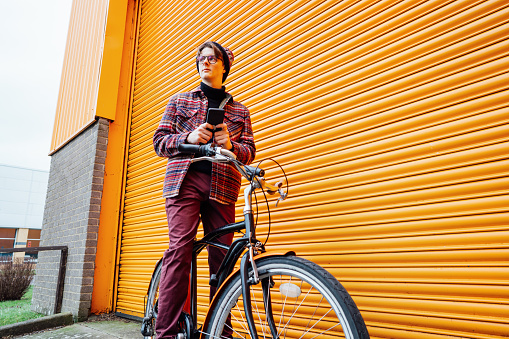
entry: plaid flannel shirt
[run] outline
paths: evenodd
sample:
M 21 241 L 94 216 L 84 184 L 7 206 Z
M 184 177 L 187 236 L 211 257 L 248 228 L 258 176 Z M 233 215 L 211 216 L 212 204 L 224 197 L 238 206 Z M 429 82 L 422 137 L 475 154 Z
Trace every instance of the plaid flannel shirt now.
M 194 155 L 182 154 L 177 149 L 178 145 L 185 142 L 189 134 L 206 120 L 208 101 L 202 90 L 198 88 L 189 92 L 177 94 L 170 98 L 158 127 L 154 134 L 153 141 L 154 148 L 157 155 L 168 158 L 164 182 L 163 198 L 178 196 L 180 188 Z M 255 147 L 249 112 L 247 108 L 231 98 L 225 106 L 225 119 L 237 159 L 246 165 L 251 163 L 255 156 Z M 226 204 L 236 203 L 241 185 L 241 175 L 233 165 L 212 163 L 210 199 Z

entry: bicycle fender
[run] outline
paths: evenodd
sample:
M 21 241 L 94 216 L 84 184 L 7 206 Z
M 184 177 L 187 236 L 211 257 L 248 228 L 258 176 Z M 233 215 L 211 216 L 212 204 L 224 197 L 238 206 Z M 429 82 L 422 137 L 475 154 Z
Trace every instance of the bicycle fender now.
M 215 294 L 212 301 L 209 306 L 209 310 L 213 310 L 217 302 L 217 298 L 222 292 L 229 283 L 235 276 L 235 275 L 240 274 L 240 269 L 235 269 L 225 280 L 222 284 L 218 289 Z M 296 253 L 293 251 L 267 251 L 267 252 L 260 254 L 255 257 L 255 263 L 258 261 L 267 257 L 276 256 L 296 256 Z M 202 329 L 205 330 L 208 326 L 210 319 L 210 312 L 207 312 L 206 317 L 202 326 Z M 205 339 L 206 334 L 202 332 L 200 335 L 200 339 Z

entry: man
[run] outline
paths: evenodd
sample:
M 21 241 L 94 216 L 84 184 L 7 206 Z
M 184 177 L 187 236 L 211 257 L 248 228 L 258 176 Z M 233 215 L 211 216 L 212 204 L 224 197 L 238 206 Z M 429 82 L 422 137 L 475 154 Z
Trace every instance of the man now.
M 232 98 L 225 90 L 223 84 L 227 77 L 234 59 L 233 52 L 215 42 L 210 41 L 198 46 L 196 63 L 201 80 L 200 87 L 188 92 L 175 95 L 170 99 L 153 139 L 154 147 L 157 155 L 168 158 L 163 192 L 169 229 L 169 249 L 164 252 L 159 294 L 159 310 L 156 326 L 157 338 L 175 338 L 177 333 L 177 322 L 187 296 L 193 242 L 201 216 L 205 233 L 235 221 L 235 203 L 239 193 L 241 177 L 233 165 L 212 163 L 205 161 L 191 163 L 192 155 L 178 153 L 178 145 L 182 143 L 201 144 L 213 142 L 235 153 L 237 159 L 245 164 L 251 163 L 255 156 L 255 147 L 249 112 L 247 108 Z M 205 122 L 208 108 L 218 108 L 225 98 L 229 98 L 224 107 L 225 114 L 224 123 L 214 126 Z M 216 273 L 225 254 L 223 250 L 209 246 L 208 251 L 210 274 Z M 222 243 L 230 245 L 234 235 L 228 234 L 219 239 Z M 211 299 L 216 288 L 210 287 Z

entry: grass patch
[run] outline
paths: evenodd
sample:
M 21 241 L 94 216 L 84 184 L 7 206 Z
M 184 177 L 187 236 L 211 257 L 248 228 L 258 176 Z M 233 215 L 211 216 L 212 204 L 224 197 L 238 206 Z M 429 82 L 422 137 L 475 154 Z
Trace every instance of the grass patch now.
M 0 302 L 0 326 L 17 323 L 26 320 L 38 318 L 43 316 L 43 314 L 37 313 L 30 310 L 31 305 L 32 293 L 33 288 L 31 285 L 27 291 L 20 300 L 14 300 L 4 301 Z

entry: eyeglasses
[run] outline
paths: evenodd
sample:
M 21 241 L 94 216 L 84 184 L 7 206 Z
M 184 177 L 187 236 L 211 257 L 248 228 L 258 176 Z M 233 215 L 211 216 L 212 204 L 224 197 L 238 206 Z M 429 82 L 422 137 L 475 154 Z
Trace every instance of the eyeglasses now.
M 199 56 L 196 58 L 199 63 L 204 63 L 206 59 L 211 64 L 215 64 L 217 62 L 218 58 L 214 55 L 210 55 L 206 56 Z M 220 58 L 219 60 L 221 60 Z

